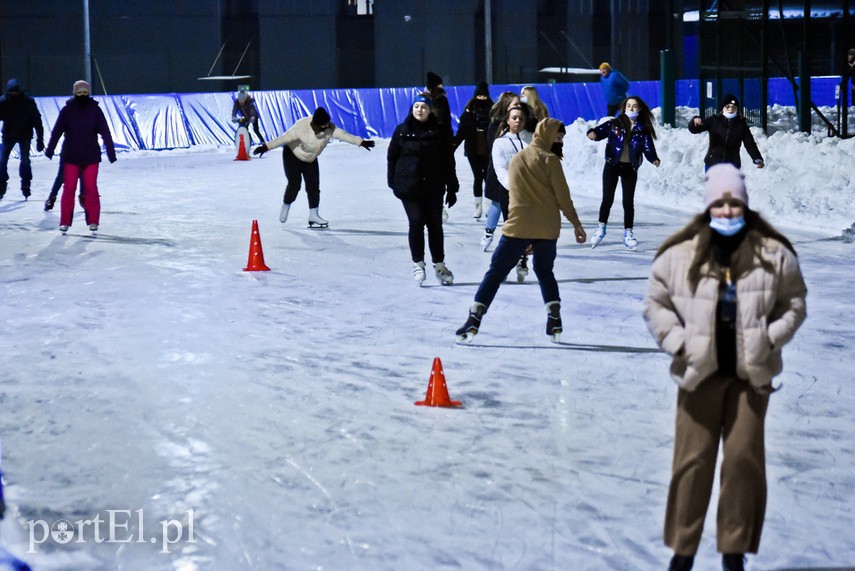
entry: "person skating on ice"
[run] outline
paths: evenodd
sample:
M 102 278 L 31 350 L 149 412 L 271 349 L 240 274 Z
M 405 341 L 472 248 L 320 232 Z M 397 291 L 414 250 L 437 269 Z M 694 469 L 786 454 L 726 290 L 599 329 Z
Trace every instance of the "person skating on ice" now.
M 485 252 L 493 241 L 495 231 L 501 211 L 501 201 L 507 203 L 509 199 L 508 185 L 509 181 L 508 169 L 512 158 L 520 151 L 532 143 L 533 134 L 525 129 L 527 118 L 525 111 L 520 107 L 514 107 L 509 110 L 505 125 L 501 128 L 493 142 L 491 154 L 491 163 L 496 179 L 497 188 L 501 196 L 500 200 L 494 201 L 489 209 L 484 234 L 480 242 Z
M 318 107 L 312 115 L 298 120 L 280 136 L 255 148 L 253 154 L 260 156 L 272 149 L 283 147 L 283 165 L 287 182 L 279 217 L 281 223 L 287 222 L 291 205 L 299 192 L 304 179 L 309 206 L 309 226 L 323 228 L 328 227 L 328 221 L 319 216 L 320 188 L 318 158 L 332 137 L 369 150 L 375 146 L 375 142 L 351 134 L 333 124 L 327 111 L 322 107 Z
M 598 246 L 605 237 L 610 211 L 614 201 L 618 181 L 620 180 L 622 189 L 622 203 L 624 214 L 624 234 L 623 241 L 626 248 L 634 252 L 637 248 L 637 240 L 634 235 L 634 198 L 637 181 L 637 172 L 645 158 L 657 167 L 661 164 L 655 149 L 654 140 L 656 136 L 653 124 L 653 116 L 648 106 L 640 97 L 631 96 L 622 102 L 619 115 L 588 130 L 587 137 L 592 141 L 608 140 L 605 150 L 605 162 L 602 177 L 602 199 L 599 211 L 597 229 L 591 237 L 592 249 Z
M 678 385 L 672 474 L 667 497 L 663 542 L 674 551 L 669 570 L 690 571 L 699 546 L 716 475 L 717 458 L 721 455 L 719 500 L 716 521 L 716 543 L 725 571 L 742 571 L 745 554 L 758 552 L 766 508 L 767 494 L 764 426 L 773 378 L 783 370 L 782 350 L 806 318 L 806 288 L 793 245 L 750 207 L 743 174 L 731 164 L 717 164 L 707 171 L 703 197 L 704 211 L 662 244 L 654 259 L 643 306 L 644 321 L 656 342 L 671 358 L 670 375 Z
M 459 188 L 452 142 L 432 112 L 432 102 L 427 92 L 415 96 L 406 120 L 397 126 L 390 141 L 387 156 L 387 184 L 402 204 L 408 220 L 408 243 L 413 266 L 413 277 L 421 285 L 425 279 L 425 228 L 427 232 L 429 248 L 436 278 L 443 285 L 452 285 L 454 276 L 445 264 L 443 220 L 443 196 L 449 209 L 456 203 Z
M 35 132 L 37 144 L 36 149 L 40 152 L 44 150 L 44 129 L 41 116 L 35 101 L 21 86 L 15 78 L 8 80 L 5 96 L 0 97 L 0 120 L 3 124 L 2 131 L 2 153 L 0 153 L 0 200 L 5 195 L 9 178 L 8 169 L 9 156 L 17 144 L 20 155 L 19 173 L 21 181 L 21 191 L 26 201 L 30 195 L 32 175 L 30 156 L 31 144 Z
M 487 132 L 490 122 L 490 111 L 494 103 L 489 94 L 489 87 L 487 83 L 482 81 L 477 86 L 474 95 L 467 104 L 465 110 L 461 115 L 458 130 L 454 139 L 455 150 L 462 142 L 464 146 L 464 151 L 473 174 L 474 218 L 481 219 L 483 209 L 482 201 L 485 179 L 490 160 L 490 151 L 487 140 Z
M 60 137 L 64 136 L 61 157 L 63 164 L 64 185 L 61 200 L 60 231 L 65 233 L 72 223 L 77 182 L 81 180 L 84 198 L 84 212 L 90 231 L 95 232 L 99 228 L 101 207 L 97 181 L 101 159 L 101 145 L 98 140 L 99 134 L 103 141 L 109 162 L 114 163 L 117 159 L 114 145 L 106 118 L 98 103 L 90 95 L 91 91 L 88 82 L 80 80 L 73 84 L 73 96 L 60 111 L 44 154 L 48 159 L 52 158 Z
M 721 163 L 729 163 L 740 169 L 741 165 L 740 149 L 743 145 L 757 168 L 762 169 L 765 165 L 764 160 L 751 133 L 750 128 L 745 118 L 741 114 L 740 103 L 734 95 L 728 94 L 723 97 L 718 113 L 703 119 L 697 115 L 689 121 L 688 128 L 691 133 L 696 134 L 709 132 L 709 147 L 704 159 L 705 169 L 709 169 L 713 165 Z
M 248 128 L 251 125 L 254 132 L 261 143 L 265 140 L 259 129 L 259 112 L 254 98 L 248 94 L 246 86 L 241 86 L 234 101 L 231 116 L 231 121 Z
M 500 286 L 526 249 L 531 245 L 533 252 L 533 268 L 539 282 L 542 298 L 547 310 L 546 334 L 557 342 L 562 331 L 559 288 L 553 272 L 557 241 L 560 234 L 562 214 L 573 225 L 576 241 L 581 244 L 586 241 L 586 233 L 576 213 L 561 163 L 563 141 L 565 130 L 563 123 L 555 119 L 548 118 L 538 123 L 531 145 L 518 152 L 511 161 L 508 174 L 509 186 L 509 217 L 502 229 L 502 235 L 494 252 L 489 267 L 476 292 L 467 320 L 456 332 L 458 342 L 468 342 L 478 333 L 480 325 Z

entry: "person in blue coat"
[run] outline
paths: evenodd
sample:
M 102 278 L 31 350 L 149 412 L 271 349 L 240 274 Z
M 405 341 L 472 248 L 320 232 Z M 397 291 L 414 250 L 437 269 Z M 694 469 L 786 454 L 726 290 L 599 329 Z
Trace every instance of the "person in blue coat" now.
M 599 69 L 601 75 L 600 82 L 607 104 L 607 116 L 614 117 L 622 102 L 626 99 L 629 88 L 629 81 L 618 70 L 613 70 L 608 62 L 604 62 L 600 64 Z
M 610 210 L 613 204 L 618 181 L 622 183 L 622 200 L 624 212 L 624 245 L 631 251 L 637 250 L 637 241 L 633 234 L 634 216 L 634 196 L 637 179 L 637 172 L 645 158 L 657 167 L 661 164 L 654 145 L 655 133 L 652 113 L 646 103 L 639 96 L 630 96 L 622 103 L 620 115 L 588 130 L 587 137 L 594 141 L 608 139 L 605 151 L 605 163 L 603 173 L 603 196 L 599 211 L 598 226 L 591 238 L 592 249 L 596 247 L 605 237 Z

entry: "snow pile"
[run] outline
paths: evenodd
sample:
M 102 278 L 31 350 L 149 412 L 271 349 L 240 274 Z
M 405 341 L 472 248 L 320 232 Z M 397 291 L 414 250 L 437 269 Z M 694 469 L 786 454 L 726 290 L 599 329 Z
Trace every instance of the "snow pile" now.
M 798 132 L 777 130 L 768 137 L 759 129 L 751 129 L 765 162 L 765 169 L 756 169 L 746 151 L 742 150 L 742 163 L 752 207 L 780 228 L 808 227 L 828 235 L 838 235 L 855 221 L 855 211 L 852 198 L 855 194 L 855 138 L 845 140 L 828 136 L 818 129 L 810 134 Z M 707 134 L 692 135 L 685 126 L 697 109 L 681 108 L 676 120 L 678 127 L 657 126 L 656 148 L 662 163 L 658 169 L 646 161 L 640 170 L 636 198 L 637 203 L 665 206 L 691 212 L 699 211 L 704 173 L 703 158 L 709 145 Z M 605 142 L 591 142 L 584 137 L 585 131 L 599 122 L 578 120 L 570 125 L 565 140 L 565 165 L 573 193 L 597 197 L 601 192 L 601 172 Z M 775 122 L 780 126 L 793 124 L 793 108 L 775 109 Z

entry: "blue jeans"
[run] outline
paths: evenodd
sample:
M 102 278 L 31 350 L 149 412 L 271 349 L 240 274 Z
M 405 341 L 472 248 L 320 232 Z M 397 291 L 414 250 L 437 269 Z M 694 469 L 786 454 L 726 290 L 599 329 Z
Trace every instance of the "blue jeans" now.
M 491 201 L 490 205 L 487 212 L 485 222 L 485 229 L 489 229 L 494 230 L 496 229 L 501 211 L 500 203 L 497 201 Z
M 0 156 L 0 184 L 5 189 L 9 176 L 7 168 L 9 158 L 15 145 L 19 145 L 20 155 L 19 173 L 21 180 L 22 189 L 29 189 L 32 176 L 30 154 L 31 139 L 13 140 L 3 139 L 2 152 Z
M 489 307 L 493 300 L 501 284 L 515 266 L 530 244 L 533 248 L 533 269 L 538 279 L 544 304 L 560 300 L 558 285 L 553 273 L 557 240 L 512 238 L 502 235 L 493 254 L 490 265 L 475 295 L 474 301 Z

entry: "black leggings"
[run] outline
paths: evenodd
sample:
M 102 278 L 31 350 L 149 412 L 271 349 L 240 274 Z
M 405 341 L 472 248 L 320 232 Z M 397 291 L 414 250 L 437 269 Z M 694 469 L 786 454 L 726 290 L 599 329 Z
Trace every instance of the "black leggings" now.
M 614 202 L 618 179 L 621 179 L 622 193 L 622 201 L 624 213 L 624 228 L 632 228 L 634 223 L 634 196 L 637 179 L 637 172 L 630 163 L 621 163 L 618 167 L 606 161 L 603 172 L 603 196 L 600 208 L 598 221 L 604 224 L 608 222 L 609 214 Z
M 425 242 L 424 231 L 426 226 L 428 235 L 428 243 L 433 263 L 444 262 L 444 238 L 442 221 L 443 199 L 443 194 L 423 196 L 413 200 L 402 200 L 409 224 L 408 240 L 413 262 L 424 261 L 425 251 Z
M 476 157 L 467 157 L 474 177 L 473 188 L 474 197 L 479 198 L 483 197 L 483 188 L 489 163 L 490 157 L 474 156 Z
M 296 157 L 290 147 L 285 146 L 283 150 L 283 163 L 287 184 L 283 200 L 286 205 L 294 202 L 300 190 L 302 180 L 305 179 L 309 208 L 318 208 L 320 196 L 319 181 L 319 170 L 317 158 L 308 164 Z

